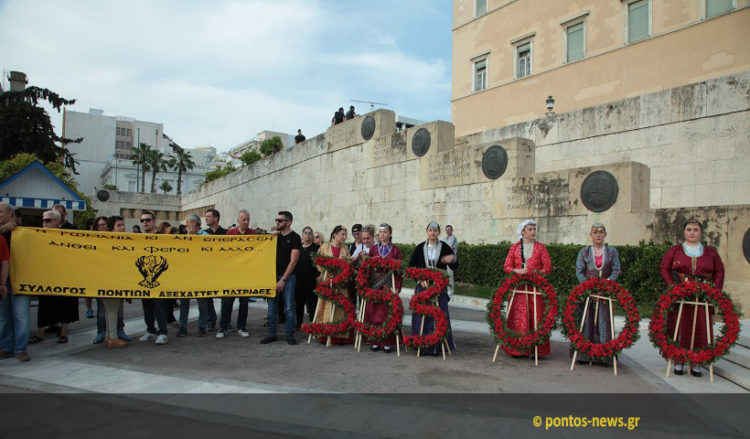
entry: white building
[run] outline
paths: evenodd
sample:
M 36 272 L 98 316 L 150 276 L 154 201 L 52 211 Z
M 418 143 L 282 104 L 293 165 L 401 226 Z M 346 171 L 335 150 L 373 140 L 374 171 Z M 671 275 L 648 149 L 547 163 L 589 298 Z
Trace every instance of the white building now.
M 280 137 L 284 148 L 288 148 L 294 145 L 294 136 L 289 134 L 265 130 L 258 133 L 255 137 L 240 144 L 230 149 L 229 154 L 233 159 L 237 159 L 245 152 L 251 150 L 259 151 L 260 145 L 263 141 L 275 137 Z
M 76 180 L 81 191 L 89 196 L 106 185 L 113 186 L 122 191 L 150 191 L 152 175 L 151 171 L 146 171 L 145 182 L 141 182 L 140 169 L 133 164 L 132 155 L 136 145 L 144 143 L 161 152 L 167 157 L 173 153 L 174 141 L 164 133 L 163 124 L 136 120 L 132 118 L 119 116 L 105 116 L 102 109 L 90 109 L 88 113 L 65 110 L 63 117 L 63 136 L 71 139 L 84 138 L 81 143 L 67 145 L 79 162 Z M 215 167 L 214 162 L 217 157 L 216 149 L 212 147 L 202 147 L 188 150 L 196 167 L 182 175 L 182 194 L 197 188 L 204 180 L 206 171 Z M 159 188 L 164 181 L 168 182 L 173 189 L 168 193 L 177 193 L 177 173 L 173 171 L 160 171 L 156 177 L 157 192 L 163 192 Z

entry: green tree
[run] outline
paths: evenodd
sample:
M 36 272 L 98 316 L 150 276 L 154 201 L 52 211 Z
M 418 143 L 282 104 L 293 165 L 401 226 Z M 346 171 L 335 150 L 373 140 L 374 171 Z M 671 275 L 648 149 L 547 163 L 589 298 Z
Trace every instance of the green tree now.
M 261 153 L 266 156 L 273 154 L 279 151 L 283 148 L 283 144 L 281 139 L 278 135 L 271 138 L 264 140 L 261 144 L 259 148 Z
M 147 157 L 147 163 L 152 172 L 151 193 L 156 193 L 156 177 L 159 171 L 167 171 L 168 160 L 164 158 L 164 154 L 156 150 L 151 149 Z
M 239 158 L 245 165 L 249 165 L 261 159 L 262 157 L 257 151 L 253 150 L 246 150 Z
M 165 194 L 171 191 L 173 188 L 169 183 L 167 180 L 163 181 L 159 188 L 165 193 L 163 194 Z
M 64 146 L 70 143 L 80 143 L 83 139 L 69 139 L 58 136 L 55 132 L 49 116 L 45 110 L 39 106 L 39 101 L 47 101 L 53 108 L 59 112 L 63 106 L 73 104 L 76 100 L 68 100 L 61 97 L 52 91 L 32 86 L 18 92 L 9 91 L 0 94 L 0 160 L 7 160 L 20 153 L 31 153 L 44 162 L 50 162 L 59 161 L 73 173 L 77 174 L 75 167 L 77 163 L 72 153 Z
M 140 188 L 137 182 L 136 192 L 145 192 L 145 175 L 147 170 L 149 170 L 148 159 L 151 149 L 150 145 L 144 143 L 140 143 L 134 150 L 134 152 L 131 158 L 133 160 L 133 164 L 140 167 Z
M 178 175 L 177 186 L 177 194 L 181 194 L 181 183 L 183 173 L 193 169 L 195 167 L 195 163 L 193 162 L 191 153 L 178 146 L 172 148 L 174 149 L 175 155 L 170 157 L 169 162 L 169 167 L 177 171 Z

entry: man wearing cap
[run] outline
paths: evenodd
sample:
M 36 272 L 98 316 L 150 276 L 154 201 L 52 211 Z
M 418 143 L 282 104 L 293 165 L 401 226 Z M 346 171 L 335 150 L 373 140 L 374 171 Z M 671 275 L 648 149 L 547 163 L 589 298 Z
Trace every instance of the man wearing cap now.
M 362 224 L 358 223 L 352 226 L 351 230 L 353 235 L 355 242 L 349 245 L 349 254 L 352 255 L 359 246 L 360 250 L 363 246 L 362 241 Z

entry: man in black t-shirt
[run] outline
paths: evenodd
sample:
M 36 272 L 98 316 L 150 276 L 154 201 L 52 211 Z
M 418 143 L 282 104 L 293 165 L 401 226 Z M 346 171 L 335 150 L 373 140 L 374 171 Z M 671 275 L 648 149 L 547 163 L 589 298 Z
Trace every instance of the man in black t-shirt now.
M 60 228 L 63 229 L 73 230 L 77 230 L 76 226 L 67 221 L 66 217 L 67 215 L 66 207 L 61 204 L 55 204 L 53 207 L 60 215 L 62 219 L 62 224 Z
M 350 120 L 358 116 L 360 116 L 355 112 L 355 108 L 354 106 L 350 106 L 350 108 L 346 113 L 346 120 Z
M 227 229 L 222 228 L 219 224 L 220 218 L 220 212 L 215 209 L 210 209 L 206 211 L 205 218 L 207 227 L 203 230 L 210 235 L 226 235 Z M 208 313 L 207 326 L 208 332 L 212 332 L 216 330 L 217 316 L 213 300 L 209 300 L 208 305 Z
M 345 118 L 345 114 L 343 108 L 344 107 L 340 107 L 337 112 L 336 111 L 332 119 L 332 126 L 340 123 L 344 122 Z
M 297 344 L 293 334 L 296 320 L 295 301 L 296 278 L 295 269 L 299 258 L 301 246 L 301 237 L 290 228 L 294 217 L 287 211 L 279 211 L 276 221 L 276 229 L 273 233 L 277 235 L 276 267 L 277 282 L 276 287 L 276 294 L 283 296 L 286 319 L 285 324 L 287 343 L 291 345 Z M 268 335 L 259 342 L 265 344 L 277 341 L 278 310 L 279 300 L 275 297 L 268 299 Z
M 302 134 L 301 129 L 298 129 L 298 133 L 296 137 L 295 135 L 295 144 L 298 144 L 304 142 L 306 139 L 306 137 Z

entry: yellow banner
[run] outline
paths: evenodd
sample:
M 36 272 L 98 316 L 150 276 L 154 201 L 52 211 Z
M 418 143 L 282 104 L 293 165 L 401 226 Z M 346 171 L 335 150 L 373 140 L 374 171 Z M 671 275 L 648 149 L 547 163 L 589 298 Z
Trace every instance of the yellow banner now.
M 206 298 L 228 296 L 275 297 L 276 236 L 270 235 L 249 235 L 227 236 L 205 235 L 170 235 L 119 233 L 19 227 L 12 232 L 11 261 L 10 265 L 13 294 L 114 298 Z

